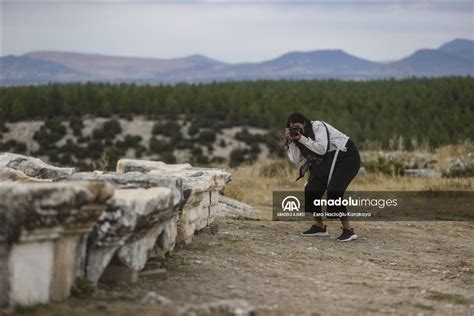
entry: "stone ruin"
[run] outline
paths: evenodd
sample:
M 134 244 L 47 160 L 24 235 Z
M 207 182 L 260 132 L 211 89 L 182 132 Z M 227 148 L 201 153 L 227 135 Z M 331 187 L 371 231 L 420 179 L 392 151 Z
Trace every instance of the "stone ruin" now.
M 74 172 L 74 168 L 60 168 L 51 166 L 36 158 L 8 153 L 0 154 L 0 307 L 44 303 L 61 300 L 69 296 L 72 286 L 77 278 L 85 278 L 95 285 L 101 279 L 136 281 L 152 257 L 162 259 L 177 247 L 191 243 L 194 233 L 212 225 L 217 215 L 235 206 L 237 211 L 250 207 L 219 194 L 231 179 L 231 174 L 223 169 L 194 167 L 189 164 L 168 164 L 158 161 L 147 161 L 124 159 L 118 161 L 116 172 Z

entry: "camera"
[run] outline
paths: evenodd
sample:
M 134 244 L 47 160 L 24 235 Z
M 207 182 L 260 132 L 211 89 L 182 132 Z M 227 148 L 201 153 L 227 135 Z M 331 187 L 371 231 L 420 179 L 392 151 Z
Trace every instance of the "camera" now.
M 289 128 L 290 136 L 292 137 L 296 137 L 300 132 L 302 135 L 302 130 L 300 128 L 296 127 L 291 127 Z

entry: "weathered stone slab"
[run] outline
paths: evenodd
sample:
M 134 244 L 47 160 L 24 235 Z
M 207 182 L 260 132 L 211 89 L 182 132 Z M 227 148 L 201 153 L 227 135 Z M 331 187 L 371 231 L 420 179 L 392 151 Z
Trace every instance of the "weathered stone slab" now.
M 112 260 L 130 269 L 137 271 L 143 269 L 151 251 L 156 246 L 163 256 L 174 249 L 176 234 L 176 220 L 183 204 L 182 180 L 172 176 L 157 176 L 147 175 L 139 172 L 121 173 L 96 172 L 92 173 L 77 173 L 60 180 L 84 180 L 99 179 L 110 183 L 117 188 L 112 198 L 108 202 L 89 239 L 87 278 L 96 284 Z M 123 275 L 123 273 L 106 273 L 109 277 L 115 275 Z M 123 270 L 118 268 L 113 271 Z
M 116 172 L 104 172 L 100 173 L 94 172 L 79 172 L 71 175 L 58 178 L 54 181 L 89 181 L 96 180 L 105 181 L 113 185 L 117 189 L 131 189 L 144 188 L 146 189 L 156 187 L 165 187 L 170 189 L 174 205 L 179 205 L 183 200 L 182 179 L 176 176 L 170 175 L 163 176 L 155 175 L 150 175 L 139 172 L 120 173 Z
M 104 182 L 95 181 L 93 182 L 46 183 L 25 183 L 3 182 L 0 188 L 0 254 L 0 274 L 7 277 L 0 278 L 0 288 L 2 292 L 0 299 L 1 306 L 16 305 L 29 305 L 63 299 L 68 296 L 82 258 L 77 258 L 76 254 L 85 252 L 78 250 L 82 245 L 81 238 L 89 232 L 102 211 L 105 201 L 112 196 L 113 191 L 112 186 Z
M 117 163 L 117 172 L 125 173 L 137 171 L 138 172 L 147 173 L 152 170 L 173 171 L 179 171 L 193 168 L 189 163 L 181 164 L 167 164 L 161 161 L 149 161 L 145 160 L 125 159 L 120 159 Z
M 123 245 L 133 232 L 135 228 L 137 219 L 137 215 L 134 210 L 134 204 L 132 201 L 118 198 L 115 191 L 114 196 L 108 200 L 105 207 L 92 232 L 89 237 L 89 245 L 87 251 L 86 278 L 94 284 L 98 282 L 102 274 L 109 264 L 119 247 Z
M 42 179 L 53 179 L 62 176 L 70 175 L 74 173 L 74 168 L 62 168 L 49 165 L 45 163 L 40 159 L 18 154 L 10 153 L 0 154 L 0 167 L 9 168 L 21 171 L 27 176 Z
M 247 204 L 237 200 L 228 197 L 223 195 L 219 195 L 218 200 L 220 207 L 217 215 L 223 215 L 229 213 L 242 213 L 251 212 L 255 211 L 255 208 Z
M 117 164 L 117 172 L 126 173 L 134 171 L 138 171 L 152 175 L 165 176 L 176 176 L 182 178 L 185 186 L 188 182 L 190 187 L 197 187 L 203 190 L 221 190 L 231 179 L 231 174 L 223 169 L 194 167 L 187 163 L 185 164 L 169 164 L 159 161 L 152 161 L 128 159 L 120 159 Z M 211 187 L 207 187 L 207 181 L 210 181 Z
M 25 175 L 22 171 L 13 169 L 8 167 L 0 167 L 0 181 L 15 181 L 28 182 L 32 182 L 43 181 L 38 179 Z
M 172 171 L 180 171 L 193 168 L 190 164 L 186 163 L 180 164 L 168 164 L 161 161 L 142 160 L 132 159 L 120 159 L 117 163 L 117 171 L 125 173 L 130 172 L 136 171 L 144 173 L 147 173 L 153 170 Z
M 173 251 L 175 247 L 177 238 L 177 229 L 179 214 L 177 214 L 164 224 L 163 230 L 158 239 L 157 244 L 158 247 L 155 249 L 160 257 L 164 257 L 164 255 Z
M 213 168 L 201 168 L 193 167 L 189 164 L 175 165 L 168 164 L 158 161 L 148 161 L 128 159 L 121 159 L 117 164 L 117 171 L 126 174 L 130 171 L 140 171 L 153 176 L 167 177 L 171 176 L 181 179 L 183 184 L 183 190 L 186 203 L 184 204 L 178 221 L 177 232 L 177 243 L 182 243 L 186 244 L 190 243 L 195 231 L 202 229 L 211 223 L 214 219 L 217 212 L 219 191 L 224 188 L 231 179 L 231 174 L 223 169 Z
M 158 188 L 127 190 L 118 190 L 117 196 L 121 198 L 131 200 L 135 205 L 134 209 L 137 215 L 137 223 L 134 233 L 118 251 L 117 256 L 121 263 L 130 268 L 138 271 L 143 269 L 147 261 L 149 254 L 155 245 L 159 235 L 163 232 L 164 228 L 169 220 L 176 215 L 172 201 L 171 190 L 167 188 L 160 187 Z

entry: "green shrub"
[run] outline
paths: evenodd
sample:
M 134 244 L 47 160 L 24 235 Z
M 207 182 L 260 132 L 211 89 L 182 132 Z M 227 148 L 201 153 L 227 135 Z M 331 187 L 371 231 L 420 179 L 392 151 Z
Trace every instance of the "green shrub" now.
M 111 140 L 115 139 L 116 136 L 122 132 L 122 129 L 119 121 L 115 119 L 113 119 L 106 121 L 102 126 L 102 127 L 94 129 L 92 133 L 93 138 L 98 140 L 107 139 Z
M 152 130 L 152 135 L 158 135 L 163 134 L 164 130 L 163 125 L 159 124 L 161 123 L 158 123 L 158 122 L 154 124 Z
M 116 143 L 116 147 L 122 149 L 135 148 L 139 147 L 142 140 L 142 137 L 138 135 L 132 136 L 134 135 L 126 134 L 123 141 L 117 141 Z
M 267 146 L 269 150 L 270 155 L 275 157 L 282 158 L 286 157 L 286 151 L 284 147 L 282 146 L 283 144 L 282 139 L 278 137 L 276 133 L 268 132 L 270 133 L 265 134 L 264 139 L 264 141 Z
M 211 163 L 221 164 L 226 162 L 226 159 L 224 157 L 218 156 L 213 156 L 211 160 Z
M 49 161 L 54 162 L 59 162 L 59 155 L 57 151 L 58 150 L 53 149 L 53 150 L 50 149 L 47 154 L 48 154 L 49 160 Z
M 102 140 L 106 137 L 105 133 L 102 128 L 97 128 L 92 131 L 92 138 L 96 140 Z
M 207 149 L 208 153 L 212 153 L 214 150 L 214 148 L 212 144 L 207 144 Z
M 261 151 L 260 147 L 259 147 L 258 143 L 253 143 L 250 148 L 250 152 L 253 154 L 254 154 L 258 155 Z
M 189 149 L 193 147 L 193 143 L 192 141 L 188 139 L 183 138 L 178 141 L 174 143 L 175 148 L 178 149 Z
M 77 138 L 77 142 L 80 143 L 86 143 L 90 141 L 91 139 L 91 137 L 89 136 L 80 136 Z
M 96 159 L 100 158 L 101 155 L 104 150 L 104 146 L 101 141 L 95 140 L 93 140 L 87 144 L 87 150 L 89 154 L 88 156 L 91 158 Z
M 240 165 L 245 162 L 248 158 L 249 151 L 246 149 L 236 148 L 231 151 L 229 158 L 230 159 L 229 164 L 230 167 L 236 167 Z
M 125 119 L 125 120 L 129 121 L 133 121 L 133 116 L 131 114 L 127 113 L 123 114 L 122 112 L 120 115 L 119 113 L 119 118 Z
M 54 147 L 54 144 L 65 136 L 67 131 L 66 127 L 63 125 L 59 119 L 52 119 L 45 121 L 38 131 L 34 132 L 33 139 L 39 144 L 40 148 L 47 149 Z
M 182 133 L 181 132 L 181 126 L 177 123 L 172 121 L 161 124 L 162 123 L 155 123 L 152 130 L 152 134 L 155 135 L 162 134 L 160 135 L 168 136 L 172 137 L 173 135 Z
M 247 128 L 243 128 L 241 131 L 236 133 L 235 136 L 236 139 L 245 143 L 249 145 L 251 145 L 255 143 L 262 142 L 264 141 L 264 137 L 263 135 L 253 134 L 250 133 Z
M 150 139 L 149 148 L 149 152 L 151 153 L 160 154 L 164 152 L 171 151 L 173 151 L 174 147 L 173 145 L 166 141 L 155 139 L 157 138 L 152 138 Z
M 77 170 L 80 172 L 92 171 L 93 169 L 91 165 L 86 163 L 82 161 L 77 161 L 74 166 L 76 169 Z
M 208 129 L 205 129 L 201 130 L 196 139 L 197 142 L 205 144 L 213 143 L 216 139 L 216 133 L 214 130 Z
M 64 166 L 70 166 L 74 164 L 72 157 L 70 153 L 65 153 L 61 155 L 58 160 L 59 163 Z
M 160 160 L 161 160 L 166 163 L 176 163 L 176 158 L 170 150 L 169 152 L 165 152 L 160 154 Z
M 69 126 L 72 130 L 74 135 L 77 136 L 81 136 L 82 134 L 82 130 L 84 126 L 83 122 L 81 118 L 82 117 L 74 116 L 70 118 L 69 122 Z
M 3 143 L 0 143 L 0 151 L 4 151 L 7 152 L 12 150 L 16 147 L 17 143 L 16 140 L 12 139 L 9 140 Z
M 200 146 L 196 146 L 191 149 L 191 153 L 193 156 L 202 155 L 203 153 L 203 151 L 201 147 Z
M 87 157 L 88 155 L 87 150 L 84 148 L 74 143 L 72 139 L 68 139 L 64 145 L 59 148 L 60 152 L 65 153 L 67 153 L 79 159 L 83 159 Z
M 25 143 L 21 142 L 17 142 L 17 146 L 16 144 L 14 151 L 15 153 L 24 154 L 27 152 L 27 147 Z
M 194 163 L 200 165 L 205 165 L 209 163 L 209 158 L 207 156 L 201 155 L 196 155 L 198 156 L 193 156 L 192 161 Z
M 144 154 L 146 151 L 146 147 L 142 146 L 144 145 L 140 145 L 135 148 L 135 157 L 137 158 L 141 158 Z
M 45 121 L 44 126 L 45 128 L 50 130 L 52 132 L 64 135 L 66 134 L 66 128 L 62 123 L 60 119 L 49 119 Z
M 0 133 L 5 133 L 9 132 L 9 128 L 6 125 L 4 121 L 0 121 Z
M 199 132 L 199 128 L 197 126 L 193 125 L 191 125 L 188 130 L 188 135 L 192 137 L 198 134 Z
M 12 140 L 9 140 L 4 143 L 0 142 L 0 151 L 11 152 L 20 154 L 24 154 L 27 152 L 27 148 L 26 144 L 22 142 L 17 142 L 16 140 L 10 139 Z
M 108 148 L 105 152 L 108 158 L 108 160 L 106 164 L 105 165 L 105 169 L 100 169 L 102 170 L 115 171 L 117 163 L 118 160 L 124 156 L 124 151 L 114 147 L 112 148 Z
M 122 131 L 122 129 L 119 121 L 115 119 L 112 119 L 104 123 L 103 128 L 104 132 L 106 132 L 107 136 L 110 138 L 115 138 L 116 135 L 121 133 Z

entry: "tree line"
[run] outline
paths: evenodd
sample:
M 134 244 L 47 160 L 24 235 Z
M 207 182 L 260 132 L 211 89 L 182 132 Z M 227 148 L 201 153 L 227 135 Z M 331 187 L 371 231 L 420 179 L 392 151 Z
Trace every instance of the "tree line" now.
M 223 127 L 246 125 L 267 128 L 276 132 L 282 129 L 289 114 L 296 111 L 301 112 L 311 119 L 321 119 L 333 125 L 353 138 L 362 148 L 374 145 L 387 147 L 396 139 L 408 148 L 424 142 L 432 147 L 469 140 L 474 134 L 474 77 L 447 77 L 443 78 L 415 78 L 400 80 L 351 81 L 329 80 L 266 80 L 201 84 L 151 85 L 95 83 L 51 84 L 43 86 L 0 87 L 0 123 L 32 119 L 63 118 L 76 117 L 88 114 L 107 117 L 112 115 L 131 116 L 141 114 L 151 117 L 184 115 L 194 121 L 197 126 L 219 129 Z

